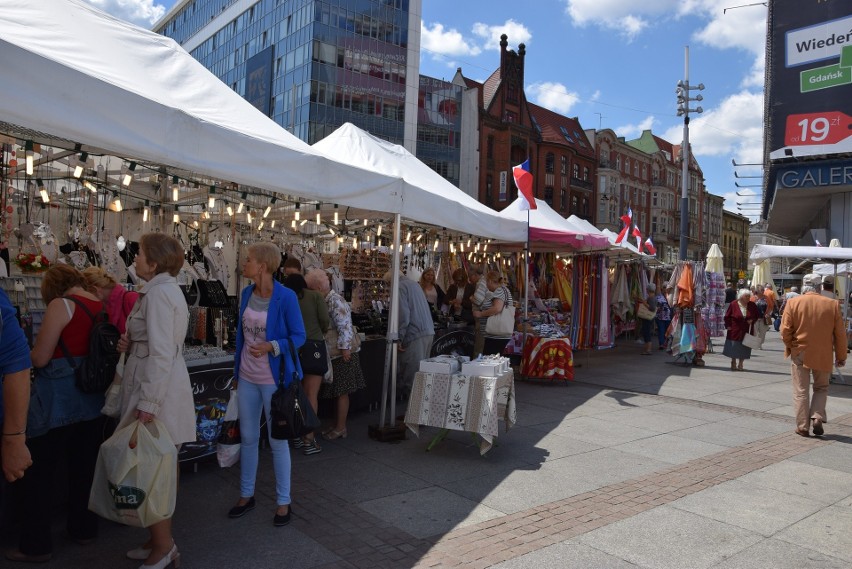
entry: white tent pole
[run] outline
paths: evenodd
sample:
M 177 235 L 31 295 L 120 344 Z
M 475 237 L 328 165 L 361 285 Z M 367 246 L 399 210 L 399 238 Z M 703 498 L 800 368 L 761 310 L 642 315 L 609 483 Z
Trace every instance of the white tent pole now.
M 529 297 L 529 273 L 530 251 L 530 210 L 527 208 L 527 240 L 525 250 L 525 263 L 524 267 L 525 279 L 525 294 L 523 328 L 522 353 L 523 355 L 523 348 L 525 345 L 527 332 Z
M 399 313 L 400 246 L 401 234 L 401 216 L 398 212 L 394 217 L 394 228 L 392 262 L 391 269 L 392 273 L 390 303 L 386 341 L 385 361 L 379 427 L 385 427 L 388 396 L 388 384 L 390 379 L 390 425 L 395 427 L 396 413 L 396 401 L 397 355 L 396 345 L 399 341 L 398 335 Z

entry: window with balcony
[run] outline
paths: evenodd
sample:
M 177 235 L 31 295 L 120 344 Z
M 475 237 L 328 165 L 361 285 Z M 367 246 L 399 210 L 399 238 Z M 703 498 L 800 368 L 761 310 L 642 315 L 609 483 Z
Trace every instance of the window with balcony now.
M 568 160 L 567 162 L 567 157 L 563 155 L 563 156 L 560 157 L 561 163 L 561 174 L 566 176 L 567 172 L 567 166 Z
M 579 166 L 576 162 L 572 164 L 572 174 L 573 178 L 578 179 L 579 179 Z
M 585 181 L 588 181 L 590 172 L 588 167 L 584 167 L 583 170 L 583 178 L 581 178 Z

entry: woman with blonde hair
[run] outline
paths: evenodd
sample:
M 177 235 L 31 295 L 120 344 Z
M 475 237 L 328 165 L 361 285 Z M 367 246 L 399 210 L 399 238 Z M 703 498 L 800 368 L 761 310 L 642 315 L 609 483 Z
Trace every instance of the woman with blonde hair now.
M 140 295 L 136 292 L 129 291 L 118 283 L 114 277 L 108 273 L 101 267 L 91 266 L 82 271 L 88 285 L 89 290 L 104 302 L 110 322 L 116 326 L 122 334 L 126 332 L 126 321 Z
M 365 388 L 366 384 L 360 364 L 359 355 L 352 347 L 355 332 L 352 323 L 350 306 L 342 297 L 331 289 L 329 275 L 321 269 L 313 269 L 306 275 L 306 282 L 310 288 L 324 295 L 331 321 L 337 333 L 336 346 L 328 346 L 339 351 L 340 356 L 332 357 L 332 384 L 323 383 L 320 389 L 319 397 L 325 399 L 336 399 L 336 413 L 334 426 L 324 431 L 323 436 L 330 440 L 347 437 L 347 419 L 349 408 L 349 393 Z
M 445 296 L 444 292 L 439 285 L 435 282 L 436 274 L 435 269 L 431 267 L 427 267 L 420 276 L 419 283 L 431 308 L 439 311 L 443 304 Z
M 66 460 L 65 472 L 68 489 L 68 507 L 67 530 L 72 540 L 87 545 L 98 535 L 98 517 L 87 509 L 99 448 L 103 440 L 104 419 L 100 412 L 104 402 L 104 394 L 85 394 L 75 386 L 75 369 L 89 353 L 89 338 L 94 322 L 87 312 L 95 315 L 103 310 L 103 302 L 87 289 L 86 280 L 78 270 L 68 265 L 56 264 L 45 272 L 41 287 L 42 296 L 47 308 L 30 357 L 35 371 L 26 426 L 27 443 L 33 462 L 26 475 L 16 485 L 21 498 L 20 507 L 21 532 L 18 549 L 5 553 L 8 560 L 26 562 L 46 562 L 52 558 L 51 517 L 54 504 L 52 492 L 60 460 Z
M 512 296 L 509 290 L 503 283 L 503 279 L 498 271 L 489 271 L 485 276 L 487 289 L 489 291 L 479 310 L 473 310 L 473 316 L 479 319 L 479 328 L 485 340 L 482 355 L 501 354 L 508 341 L 509 337 L 498 337 L 487 335 L 485 331 L 488 317 L 501 313 L 504 308 L 512 303 Z
M 301 376 L 298 360 L 291 355 L 290 343 L 296 352 L 305 342 L 305 330 L 296 295 L 273 278 L 280 264 L 280 250 L 270 242 L 257 242 L 249 246 L 242 268 L 242 275 L 254 282 L 242 290 L 234 373 L 237 380 L 241 444 L 240 451 L 240 498 L 228 514 L 230 518 L 240 518 L 255 507 L 255 489 L 258 459 L 259 428 L 261 411 L 270 417 L 271 399 L 280 381 L 290 382 L 295 372 Z M 292 512 L 290 492 L 291 460 L 288 442 L 271 437 L 271 423 L 267 421 L 276 485 L 276 511 L 272 522 L 276 527 L 289 524 Z
M 138 254 L 135 259 L 136 274 L 147 282 L 140 292 L 140 298 L 127 319 L 126 331 L 119 345 L 119 349 L 128 352 L 122 383 L 122 399 L 119 429 L 138 421 L 144 425 L 157 420 L 161 422 L 175 445 L 196 441 L 196 419 L 192 388 L 183 354 L 183 346 L 189 319 L 187 304 L 176 278 L 184 263 L 184 249 L 177 239 L 161 233 L 147 233 L 140 238 Z M 150 538 L 143 546 L 127 552 L 129 559 L 146 560 L 141 569 L 157 568 L 162 569 L 173 563 L 177 567 L 180 555 L 172 535 L 172 519 L 166 519 L 149 527 Z

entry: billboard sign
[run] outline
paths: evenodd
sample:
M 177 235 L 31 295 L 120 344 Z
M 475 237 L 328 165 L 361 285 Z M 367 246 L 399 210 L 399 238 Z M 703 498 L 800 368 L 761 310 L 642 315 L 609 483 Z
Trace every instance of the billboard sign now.
M 770 73 L 767 87 L 769 122 L 767 141 L 771 160 L 807 156 L 820 156 L 852 152 L 852 37 L 852 3 L 847 0 L 773 0 L 770 5 L 769 36 L 769 57 Z
M 248 59 L 246 65 L 246 83 L 245 98 L 255 107 L 269 117 L 271 113 L 273 66 L 273 47 L 270 46 Z

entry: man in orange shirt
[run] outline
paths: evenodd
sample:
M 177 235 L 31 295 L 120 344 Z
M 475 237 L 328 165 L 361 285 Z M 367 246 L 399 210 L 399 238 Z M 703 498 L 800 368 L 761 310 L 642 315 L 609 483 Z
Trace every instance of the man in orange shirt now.
M 786 304 L 781 326 L 781 334 L 785 347 L 785 356 L 791 356 L 791 371 L 793 387 L 793 401 L 796 418 L 796 433 L 805 437 L 810 436 L 811 420 L 814 436 L 823 436 L 823 423 L 827 422 L 826 405 L 830 377 L 833 363 L 839 368 L 845 365 L 847 352 L 845 331 L 837 302 L 824 297 L 817 292 L 821 279 L 820 275 L 810 274 L 804 277 L 802 294 L 789 300 Z M 813 398 L 809 397 L 811 376 L 813 376 Z

